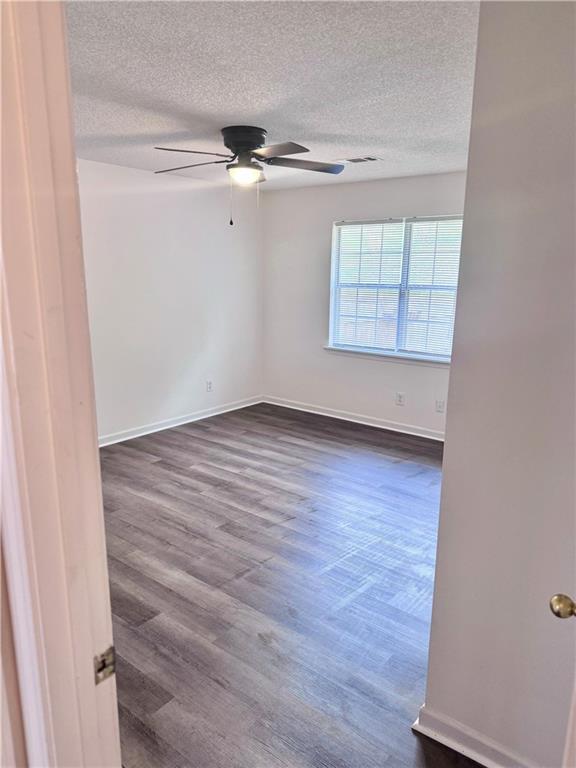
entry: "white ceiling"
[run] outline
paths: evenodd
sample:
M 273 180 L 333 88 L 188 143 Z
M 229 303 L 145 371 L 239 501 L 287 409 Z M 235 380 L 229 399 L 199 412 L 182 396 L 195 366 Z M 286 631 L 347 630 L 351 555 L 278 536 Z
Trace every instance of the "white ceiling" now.
M 157 152 L 154 144 L 222 152 L 219 128 L 233 123 L 266 127 L 270 144 L 290 139 L 310 147 L 309 159 L 336 160 L 367 155 L 376 156 L 380 161 L 349 166 L 338 176 L 268 167 L 266 189 L 462 170 L 466 164 L 478 11 L 476 2 L 317 2 L 313 0 L 289 2 L 208 1 L 138 2 L 76 0 L 67 4 L 78 155 L 85 159 L 150 170 L 184 164 L 182 154 Z M 227 175 L 222 165 L 179 172 L 199 180 L 225 184 Z

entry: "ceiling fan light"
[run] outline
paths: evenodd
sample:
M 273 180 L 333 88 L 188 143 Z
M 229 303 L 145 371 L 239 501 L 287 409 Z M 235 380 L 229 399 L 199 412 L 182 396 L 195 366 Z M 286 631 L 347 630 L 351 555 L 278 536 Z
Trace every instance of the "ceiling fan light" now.
M 239 164 L 228 166 L 228 171 L 233 182 L 238 185 L 243 186 L 247 186 L 256 183 L 260 180 L 262 171 L 261 167 L 256 164 L 249 163 L 251 164 Z

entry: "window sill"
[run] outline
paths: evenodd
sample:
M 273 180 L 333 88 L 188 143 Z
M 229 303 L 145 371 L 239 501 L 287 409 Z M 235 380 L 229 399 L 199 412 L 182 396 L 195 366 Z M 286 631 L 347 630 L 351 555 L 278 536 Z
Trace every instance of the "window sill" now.
M 395 352 L 374 351 L 367 349 L 329 345 L 325 345 L 324 349 L 333 353 L 341 353 L 347 355 L 351 354 L 364 357 L 375 358 L 392 362 L 421 365 L 422 364 L 440 368 L 445 368 L 450 366 L 450 360 L 412 354 L 406 354 Z

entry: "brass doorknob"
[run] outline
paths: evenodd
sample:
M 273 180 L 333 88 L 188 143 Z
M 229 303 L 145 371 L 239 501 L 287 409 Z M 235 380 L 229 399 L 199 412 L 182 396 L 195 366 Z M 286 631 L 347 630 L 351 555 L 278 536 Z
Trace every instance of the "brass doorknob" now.
M 576 615 L 576 603 L 570 596 L 563 594 L 555 594 L 550 601 L 550 608 L 555 616 L 562 619 L 569 618 Z

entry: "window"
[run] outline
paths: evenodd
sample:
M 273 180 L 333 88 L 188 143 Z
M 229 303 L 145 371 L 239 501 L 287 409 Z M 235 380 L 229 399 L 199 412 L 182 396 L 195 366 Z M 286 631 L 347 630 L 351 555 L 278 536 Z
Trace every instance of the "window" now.
M 411 218 L 370 222 L 342 222 L 334 226 L 333 241 L 330 336 L 329 347 L 443 361 L 450 361 L 453 332 L 462 227 L 462 217 L 436 217 L 432 218 Z

